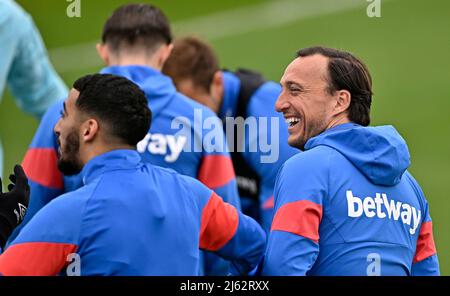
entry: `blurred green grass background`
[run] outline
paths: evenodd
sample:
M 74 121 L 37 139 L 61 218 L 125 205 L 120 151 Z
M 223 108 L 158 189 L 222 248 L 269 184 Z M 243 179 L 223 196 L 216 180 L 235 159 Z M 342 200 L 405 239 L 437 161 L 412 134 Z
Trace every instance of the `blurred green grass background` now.
M 442 274 L 450 276 L 450 233 L 447 228 L 450 224 L 450 196 L 450 116 L 448 112 L 450 108 L 449 88 L 450 82 L 450 2 L 445 0 L 424 1 L 416 0 L 401 0 L 381 1 L 381 18 L 368 18 L 365 10 L 369 3 L 364 0 L 355 0 L 361 2 L 360 6 L 348 10 L 305 18 L 279 25 L 248 32 L 243 24 L 243 32 L 238 31 L 234 34 L 210 40 L 221 61 L 221 66 L 226 68 L 247 67 L 262 71 L 266 77 L 278 81 L 284 69 L 299 48 L 315 45 L 322 45 L 349 50 L 364 60 L 371 71 L 374 83 L 374 94 L 372 112 L 372 125 L 392 124 L 399 130 L 409 145 L 412 162 L 410 170 L 421 185 L 429 201 Z M 66 11 L 68 2 L 61 0 L 36 1 L 32 0 L 18 0 L 20 4 L 32 15 L 50 52 L 57 48 L 98 41 L 103 23 L 115 8 L 129 1 L 111 0 L 81 1 L 81 18 L 67 18 Z M 5 152 L 4 175 L 11 170 L 14 164 L 20 162 L 31 140 L 37 125 L 36 119 L 19 111 L 7 91 L 0 106 L 0 134 Z M 172 22 L 180 22 L 225 11 L 231 12 L 230 21 L 243 23 L 242 13 L 233 18 L 233 11 L 242 7 L 256 8 L 270 1 L 260 0 L 235 0 L 221 1 L 199 0 L 156 0 L 150 2 L 161 8 Z M 93 47 L 87 56 L 72 50 L 62 58 L 52 54 L 56 68 L 68 85 L 83 74 L 99 71 L 101 65 L 99 61 L 91 62 L 96 52 Z M 67 69 L 65 62 L 86 65 L 75 69 Z M 298 0 L 301 4 L 315 1 Z M 273 17 L 283 18 L 274 11 Z M 211 23 L 211 28 L 222 25 Z

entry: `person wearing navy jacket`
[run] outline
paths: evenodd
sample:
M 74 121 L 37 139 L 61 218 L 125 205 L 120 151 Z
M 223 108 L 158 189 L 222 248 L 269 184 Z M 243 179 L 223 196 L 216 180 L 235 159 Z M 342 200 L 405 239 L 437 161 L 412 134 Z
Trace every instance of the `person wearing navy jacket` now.
M 139 143 L 137 149 L 144 161 L 161 166 L 170 168 L 182 174 L 196 178 L 228 202 L 240 209 L 240 203 L 234 170 L 220 121 L 216 115 L 206 107 L 177 92 L 170 78 L 159 72 L 172 49 L 172 37 L 169 23 L 163 12 L 153 6 L 145 4 L 129 4 L 118 8 L 107 21 L 104 26 L 101 43 L 97 48 L 100 56 L 108 66 L 100 72 L 123 76 L 137 84 L 145 93 L 154 116 L 151 128 Z M 54 198 L 81 186 L 81 178 L 77 176 L 64 176 L 56 166 L 57 152 L 57 143 L 52 131 L 62 107 L 62 103 L 57 103 L 46 113 L 23 161 L 23 166 L 30 180 L 31 191 L 30 204 L 24 223 L 16 230 L 13 238 L 37 211 Z M 225 275 L 230 265 L 213 254 L 205 254 L 206 259 L 198 273 L 209 275 Z M 208 135 L 214 135 L 215 141 L 208 141 Z M 210 127 L 202 123 L 208 120 L 213 123 Z
M 64 273 L 72 258 L 79 258 L 80 264 L 79 275 L 197 275 L 200 262 L 200 249 L 211 251 L 232 262 L 234 270 L 244 275 L 255 269 L 264 252 L 265 235 L 258 223 L 221 199 L 217 194 L 193 178 L 179 174 L 174 171 L 143 162 L 136 148 L 137 143 L 144 137 L 150 127 L 152 114 L 148 106 L 145 94 L 133 83 L 125 78 L 108 74 L 86 75 L 76 81 L 64 105 L 64 110 L 55 128 L 59 147 L 58 168 L 67 175 L 80 174 L 84 186 L 53 200 L 41 209 L 22 230 L 18 236 L 0 257 L 0 274 L 5 275 L 54 275 Z
M 372 93 L 371 89 L 372 83 L 370 74 L 364 63 L 350 53 L 329 48 L 313 47 L 300 50 L 297 57 L 286 69 L 281 81 L 283 90 L 276 104 L 277 110 L 283 114 L 288 124 L 289 144 L 305 151 L 285 162 L 278 175 L 275 187 L 275 210 L 262 270 L 264 275 L 439 275 L 439 265 L 433 235 L 429 206 L 419 185 L 409 172 L 410 158 L 408 148 L 404 140 L 392 126 L 369 127 Z

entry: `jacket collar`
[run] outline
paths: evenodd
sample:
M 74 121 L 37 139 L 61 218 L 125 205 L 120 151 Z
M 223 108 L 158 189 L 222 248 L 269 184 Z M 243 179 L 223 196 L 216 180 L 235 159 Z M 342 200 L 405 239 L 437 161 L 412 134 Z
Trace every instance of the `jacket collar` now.
M 88 184 L 105 172 L 108 171 L 120 169 L 130 169 L 138 167 L 141 162 L 141 158 L 137 151 L 129 149 L 121 149 L 117 150 L 114 150 L 104 153 L 93 158 L 84 166 L 81 172 L 82 179 L 84 185 Z

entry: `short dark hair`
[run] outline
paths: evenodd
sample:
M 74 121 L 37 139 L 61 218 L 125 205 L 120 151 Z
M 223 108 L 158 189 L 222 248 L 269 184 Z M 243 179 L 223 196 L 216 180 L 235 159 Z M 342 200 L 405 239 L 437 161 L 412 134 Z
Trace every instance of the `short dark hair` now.
M 297 57 L 304 57 L 319 54 L 328 58 L 328 84 L 329 82 L 328 92 L 331 94 L 338 90 L 346 90 L 350 92 L 351 96 L 351 101 L 348 112 L 349 118 L 351 121 L 366 127 L 370 124 L 370 111 L 372 99 L 372 81 L 371 76 L 367 67 L 360 59 L 348 52 L 330 48 L 316 46 L 302 49 L 297 52 Z
M 79 110 L 97 118 L 100 121 L 105 123 L 107 127 L 106 129 L 109 134 L 129 145 L 134 146 L 145 137 L 150 128 L 152 115 L 148 106 L 148 102 L 144 93 L 138 86 L 126 78 L 108 74 L 95 74 L 83 76 L 73 83 L 73 88 L 80 92 L 75 105 Z
M 170 44 L 172 41 L 172 35 L 168 19 L 161 10 L 154 6 L 147 4 L 127 4 L 116 9 L 106 22 L 103 29 L 102 42 L 109 45 L 113 51 L 118 51 L 122 49 L 137 46 L 141 46 L 150 51 L 157 49 L 162 44 Z
M 219 70 L 219 62 L 211 47 L 206 43 L 195 37 L 186 37 L 184 38 L 175 40 L 173 51 L 165 63 L 162 72 L 173 79 L 176 85 L 180 81 L 186 79 L 191 80 L 194 86 L 201 88 L 208 93 L 215 73 Z

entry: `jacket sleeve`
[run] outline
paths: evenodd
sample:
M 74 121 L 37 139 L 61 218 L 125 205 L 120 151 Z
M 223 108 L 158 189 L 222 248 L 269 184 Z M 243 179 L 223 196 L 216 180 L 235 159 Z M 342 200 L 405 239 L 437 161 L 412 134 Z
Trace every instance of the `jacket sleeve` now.
M 249 217 L 243 214 L 232 205 L 223 201 L 224 200 L 215 193 L 198 183 L 193 187 L 197 188 L 195 194 L 199 197 L 201 213 L 201 219 L 199 245 L 202 250 L 213 252 L 226 260 L 230 261 L 241 274 L 247 274 L 257 266 L 261 259 L 264 251 L 265 241 L 265 233 L 256 221 Z
M 30 203 L 24 221 L 14 231 L 10 238 L 10 242 L 17 236 L 20 231 L 40 209 L 54 198 L 64 193 L 64 182 L 62 173 L 57 169 L 57 151 L 58 147 L 55 135 L 53 129 L 59 118 L 60 111 L 62 110 L 62 102 L 58 102 L 51 107 L 46 113 L 41 122 L 29 148 L 23 160 L 22 165 L 29 180 L 30 190 Z
M 219 119 L 214 115 L 212 116 L 220 126 L 216 129 L 214 131 L 217 136 L 221 137 L 223 145 L 219 145 L 222 150 L 214 151 L 208 147 L 203 147 L 202 159 L 197 174 L 197 179 L 209 188 L 213 190 L 218 195 L 222 197 L 225 202 L 229 203 L 240 210 L 241 206 L 237 185 L 235 173 L 230 155 L 228 151 L 228 145 Z M 206 252 L 202 254 L 204 261 L 205 275 L 225 275 L 230 268 L 229 263 L 217 257 L 217 255 Z M 203 134 L 204 135 L 208 134 L 206 130 Z
M 39 33 L 31 17 L 26 13 L 16 3 L 11 3 L 4 8 L 9 10 L 9 26 L 15 30 L 15 35 L 10 37 L 15 39 L 15 46 L 11 61 L 7 78 L 7 83 L 19 107 L 26 112 L 40 118 L 51 105 L 58 101 L 64 100 L 67 95 L 67 89 L 63 82 L 54 69 L 48 58 L 45 46 Z
M 327 174 L 320 166 L 304 163 L 301 153 L 287 161 L 281 169 L 278 175 L 275 187 L 275 212 L 268 240 L 262 271 L 262 275 L 306 275 L 313 266 L 319 253 L 319 227 L 322 217 L 323 200 L 326 195 L 327 185 Z
M 81 213 L 84 207 L 79 202 L 78 198 L 71 196 L 61 196 L 61 198 L 55 199 L 41 210 L 23 229 L 16 239 L 0 257 L 0 274 L 7 276 L 19 276 L 56 275 L 60 273 L 66 265 L 71 263 L 78 248 L 78 242 L 80 234 L 80 225 Z
M 416 250 L 411 270 L 411 274 L 414 276 L 438 276 L 440 275 L 438 259 L 434 240 L 433 236 L 433 232 L 432 221 L 429 212 L 428 204 L 425 200 L 425 218 L 421 226 L 416 246 Z
M 209 188 L 216 192 L 224 201 L 230 203 L 240 210 L 240 202 L 235 172 L 229 151 L 225 135 L 223 131 L 222 124 L 219 118 L 215 115 L 211 115 L 206 119 L 216 124 L 218 128 L 216 128 L 212 131 L 205 128 L 202 135 L 206 135 L 209 133 L 214 133 L 215 137 L 221 139 L 220 143 L 217 143 L 217 150 L 215 144 L 208 145 L 204 145 L 204 142 L 207 141 L 206 137 L 202 139 L 204 147 L 200 166 L 199 167 L 197 175 L 197 179 Z
M 279 113 L 273 108 L 267 108 L 267 106 L 274 106 L 277 99 L 282 90 L 280 84 L 269 81 L 262 85 L 252 96 L 247 107 L 247 115 L 257 119 L 255 123 L 258 132 L 249 133 L 245 133 L 245 149 L 243 156 L 247 163 L 253 168 L 260 178 L 259 205 L 261 223 L 268 234 L 273 219 L 274 201 L 273 191 L 278 171 L 285 161 L 300 151 L 288 145 L 288 139 L 289 135 L 283 115 Z
M 235 173 L 230 155 L 226 153 L 221 154 L 206 154 L 203 156 L 197 179 L 209 188 L 213 190 L 227 202 L 240 209 L 240 201 L 237 186 Z

